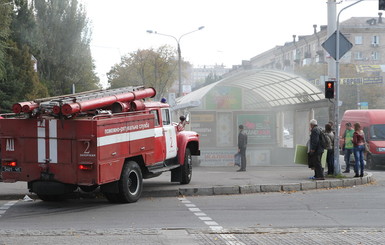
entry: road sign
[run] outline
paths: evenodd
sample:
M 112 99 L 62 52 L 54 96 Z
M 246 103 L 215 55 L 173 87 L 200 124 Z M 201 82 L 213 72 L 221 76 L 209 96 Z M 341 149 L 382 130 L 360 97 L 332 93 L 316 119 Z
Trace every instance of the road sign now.
M 369 109 L 369 107 L 368 102 L 360 102 L 359 104 L 358 102 L 359 109 Z
M 337 35 L 335 31 L 323 44 L 322 42 L 322 46 L 336 61 L 336 55 L 337 57 L 336 50 L 336 41 Z M 339 55 L 338 59 L 339 59 L 351 49 L 353 45 L 342 33 L 339 33 Z

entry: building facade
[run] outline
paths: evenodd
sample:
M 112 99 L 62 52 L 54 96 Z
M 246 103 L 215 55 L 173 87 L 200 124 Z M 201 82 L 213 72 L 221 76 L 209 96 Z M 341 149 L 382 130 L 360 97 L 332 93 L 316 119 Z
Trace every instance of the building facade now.
M 217 78 L 221 77 L 225 74 L 231 70 L 223 65 L 204 65 L 206 66 L 194 67 L 192 70 L 192 74 L 193 88 L 203 84 L 208 76 L 212 76 L 212 78 Z
M 293 42 L 288 42 L 281 46 L 277 46 L 250 59 L 250 66 L 253 68 L 265 68 L 282 70 L 292 72 L 298 67 L 320 63 L 324 63 L 329 59 L 334 59 L 323 49 L 322 45 L 327 39 L 327 26 L 321 26 L 317 32 L 317 26 L 313 24 L 314 34 L 303 36 L 297 36 L 293 35 Z M 353 45 L 352 49 L 341 58 L 340 63 L 355 64 L 361 67 L 377 65 L 385 64 L 385 25 L 380 12 L 378 17 L 353 17 L 341 23 L 340 24 L 340 31 Z

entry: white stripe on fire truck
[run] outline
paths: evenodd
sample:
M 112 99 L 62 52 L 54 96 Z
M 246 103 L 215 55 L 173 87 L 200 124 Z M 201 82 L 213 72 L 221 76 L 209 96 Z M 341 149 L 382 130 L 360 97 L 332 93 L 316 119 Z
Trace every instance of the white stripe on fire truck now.
M 144 130 L 126 133 L 110 135 L 108 136 L 98 137 L 97 142 L 97 147 L 104 146 L 119 143 L 130 141 L 138 140 L 148 138 L 155 137 L 159 137 L 157 133 L 156 135 L 154 129 L 146 129 L 148 130 Z
M 58 161 L 58 156 L 57 151 L 58 153 L 57 135 L 57 120 L 50 120 L 49 123 L 49 143 L 50 161 L 51 159 L 50 163 L 57 163 Z
M 45 135 L 45 120 L 40 120 L 42 121 L 37 121 L 37 132 L 38 140 L 37 138 L 38 148 L 38 162 L 40 163 L 44 163 L 46 158 L 46 154 Z

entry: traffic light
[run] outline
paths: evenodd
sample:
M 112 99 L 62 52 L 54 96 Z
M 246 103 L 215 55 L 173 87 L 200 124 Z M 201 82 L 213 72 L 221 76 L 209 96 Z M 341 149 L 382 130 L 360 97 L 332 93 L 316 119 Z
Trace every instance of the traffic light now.
M 379 0 L 379 10 L 385 10 L 385 0 Z
M 325 98 L 331 99 L 334 98 L 334 81 L 326 81 L 325 84 Z

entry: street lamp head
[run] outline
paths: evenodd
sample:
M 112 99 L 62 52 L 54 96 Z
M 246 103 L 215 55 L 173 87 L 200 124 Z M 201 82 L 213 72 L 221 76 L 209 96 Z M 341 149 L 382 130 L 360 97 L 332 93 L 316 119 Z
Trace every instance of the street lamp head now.
M 155 32 L 151 30 L 146 30 L 148 31 L 146 32 L 151 34 Z
M 205 27 L 203 26 L 201 26 L 197 29 L 200 30 L 201 30 Z

